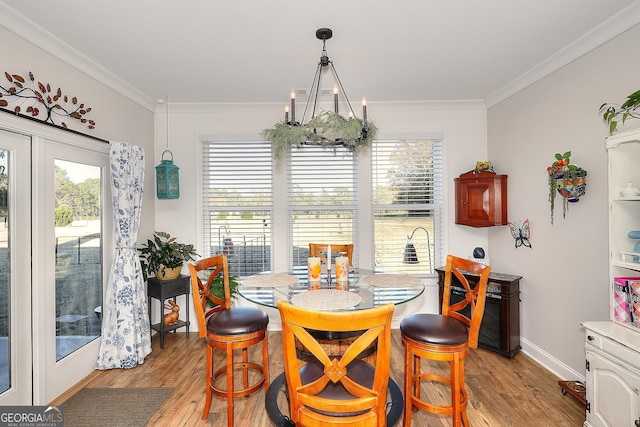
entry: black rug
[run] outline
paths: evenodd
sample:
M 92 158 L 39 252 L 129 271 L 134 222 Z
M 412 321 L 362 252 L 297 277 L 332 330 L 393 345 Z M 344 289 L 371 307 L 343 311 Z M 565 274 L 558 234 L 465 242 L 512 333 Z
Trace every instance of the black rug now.
M 111 427 L 144 427 L 167 397 L 174 390 L 171 386 L 161 388 L 84 388 L 61 405 L 64 412 L 64 427 L 90 427 L 94 426 Z

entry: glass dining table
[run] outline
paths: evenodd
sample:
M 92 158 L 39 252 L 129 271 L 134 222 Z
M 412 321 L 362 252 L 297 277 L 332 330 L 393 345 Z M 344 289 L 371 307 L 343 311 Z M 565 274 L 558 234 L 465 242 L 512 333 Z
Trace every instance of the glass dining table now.
M 405 274 L 389 273 L 360 269 L 353 269 L 349 273 L 348 283 L 338 284 L 333 276 L 328 282 L 326 271 L 322 274 L 320 288 L 309 290 L 307 267 L 299 267 L 288 273 L 275 274 L 271 272 L 266 272 L 240 280 L 239 293 L 245 299 L 258 305 L 277 309 L 277 302 L 283 299 L 295 305 L 316 310 L 355 310 L 371 308 L 391 302 L 397 305 L 411 301 L 423 294 L 425 287 L 419 278 Z M 265 397 L 265 406 L 268 415 L 274 425 L 280 427 L 293 427 L 291 420 L 280 411 L 279 399 L 283 406 L 287 406 L 282 396 L 286 395 L 285 376 L 284 371 L 272 381 Z M 402 391 L 391 377 L 389 383 L 387 421 L 387 425 L 394 425 L 402 415 L 403 401 Z M 339 340 L 348 336 L 329 333 L 322 338 L 332 340 Z
M 361 269 L 353 269 L 349 273 L 349 279 L 346 285 L 337 283 L 334 276 L 329 283 L 326 272 L 322 274 L 320 288 L 312 290 L 309 288 L 307 271 L 306 267 L 299 267 L 288 273 L 277 273 L 267 272 L 241 279 L 238 289 L 239 294 L 248 301 L 265 307 L 276 308 L 279 300 L 283 299 L 295 305 L 317 310 L 356 310 L 376 307 L 387 303 L 402 304 L 418 298 L 424 291 L 424 285 L 419 278 L 407 274 L 391 273 Z

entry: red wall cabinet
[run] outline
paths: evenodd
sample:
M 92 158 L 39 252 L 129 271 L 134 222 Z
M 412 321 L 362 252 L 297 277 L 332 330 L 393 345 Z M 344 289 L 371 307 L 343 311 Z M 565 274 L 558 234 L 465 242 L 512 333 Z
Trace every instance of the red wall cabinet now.
M 499 175 L 490 171 L 470 171 L 455 178 L 456 215 L 455 223 L 474 227 L 486 227 L 502 225 L 507 225 L 507 175 Z

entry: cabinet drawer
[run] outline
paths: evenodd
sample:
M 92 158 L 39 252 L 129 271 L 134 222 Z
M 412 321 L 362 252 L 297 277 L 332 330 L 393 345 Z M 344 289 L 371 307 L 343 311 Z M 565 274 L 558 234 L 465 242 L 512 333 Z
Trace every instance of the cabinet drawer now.
M 602 349 L 602 343 L 603 337 L 600 335 L 588 329 L 587 329 L 585 333 L 585 343 L 599 349 Z
M 602 344 L 602 350 L 610 354 L 624 362 L 634 367 L 640 367 L 640 354 L 630 349 L 629 348 L 614 341 L 606 339 L 603 339 Z
M 168 298 L 184 294 L 189 294 L 190 290 L 190 276 L 182 275 L 179 278 L 167 281 L 161 281 L 154 278 L 149 278 L 147 282 L 148 288 L 147 290 L 148 296 L 160 299 Z
M 603 351 L 615 358 L 629 365 L 637 368 L 640 367 L 640 354 L 633 350 L 615 341 L 588 330 L 586 332 L 586 342 L 587 344 Z
M 173 281 L 160 285 L 164 287 L 163 292 L 164 295 L 173 295 L 188 292 L 189 290 L 189 280 L 176 280 L 178 281 Z

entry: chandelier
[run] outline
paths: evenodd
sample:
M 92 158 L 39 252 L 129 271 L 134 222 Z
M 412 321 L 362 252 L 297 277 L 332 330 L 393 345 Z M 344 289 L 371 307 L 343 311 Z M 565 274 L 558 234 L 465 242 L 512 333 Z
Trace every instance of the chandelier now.
M 357 118 L 332 61 L 328 57 L 326 49 L 326 41 L 332 37 L 332 29 L 322 28 L 316 31 L 316 37 L 323 41 L 323 47 L 306 104 L 300 122 L 296 116 L 296 94 L 293 90 L 291 94 L 290 105 L 286 105 L 284 120 L 276 123 L 273 128 L 263 130 L 263 136 L 272 143 L 274 157 L 278 158 L 292 147 L 300 147 L 306 145 L 317 145 L 327 147 L 343 146 L 353 153 L 357 153 L 362 147 L 368 146 L 375 137 L 377 132 L 377 126 L 367 119 L 367 106 L 364 97 L 362 104 L 362 119 Z M 333 111 L 321 109 L 318 105 L 321 89 L 322 70 L 327 67 L 331 69 L 336 84 L 333 90 Z M 342 116 L 339 112 L 339 97 L 341 93 L 348 108 L 348 117 Z

